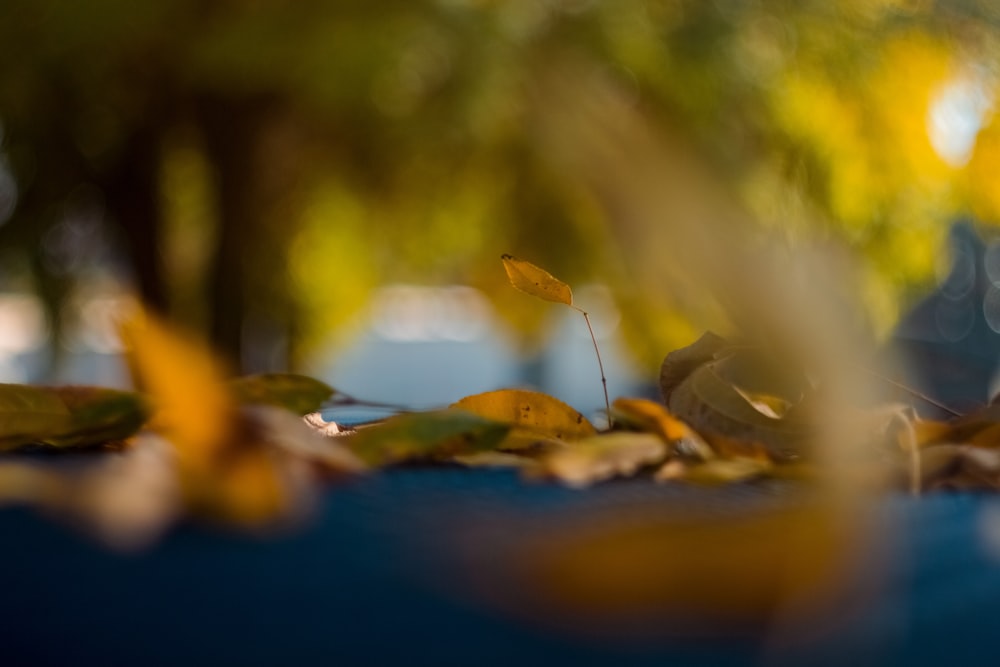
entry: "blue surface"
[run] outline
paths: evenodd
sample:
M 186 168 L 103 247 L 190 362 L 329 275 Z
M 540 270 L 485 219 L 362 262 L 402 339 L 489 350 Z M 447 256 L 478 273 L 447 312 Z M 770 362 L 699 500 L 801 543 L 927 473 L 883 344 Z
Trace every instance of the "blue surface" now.
M 543 535 L 547 526 L 655 503 L 706 508 L 724 513 L 783 502 L 786 489 L 775 484 L 701 489 L 636 480 L 576 491 L 550 484 L 526 483 L 509 471 L 419 468 L 389 470 L 331 488 L 311 525 L 291 535 L 263 539 L 188 526 L 177 529 L 155 548 L 135 555 L 110 553 L 66 528 L 20 508 L 0 510 L 0 610 L 0 665 L 504 665 L 681 665 L 772 664 L 759 641 L 613 641 L 557 632 L 499 612 L 465 587 L 461 568 L 490 568 L 529 534 Z M 1000 641 L 1000 566 L 978 533 L 983 510 L 1000 510 L 1000 499 L 991 496 L 937 495 L 919 499 L 891 495 L 872 509 L 887 526 L 897 527 L 882 554 L 892 568 L 885 586 L 841 632 L 784 657 L 785 663 L 874 665 L 997 664 Z

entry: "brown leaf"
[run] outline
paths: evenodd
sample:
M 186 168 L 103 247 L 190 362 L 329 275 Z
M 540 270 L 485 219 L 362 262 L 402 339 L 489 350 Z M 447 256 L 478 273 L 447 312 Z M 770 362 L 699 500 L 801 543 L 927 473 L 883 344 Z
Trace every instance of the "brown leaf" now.
M 725 339 L 711 332 L 706 332 L 696 341 L 689 346 L 672 351 L 665 358 L 661 367 L 659 381 L 661 393 L 665 402 L 669 405 L 670 399 L 673 392 L 691 373 L 704 364 L 714 359 L 721 353 L 731 347 Z
M 764 414 L 749 402 L 742 392 L 726 377 L 728 358 L 703 364 L 694 370 L 671 392 L 668 406 L 671 412 L 689 424 L 711 443 L 715 437 L 761 444 L 766 447 L 771 458 L 778 460 L 793 459 L 802 454 L 812 432 L 809 423 L 805 419 L 777 418 Z
M 995 490 L 1000 488 L 1000 449 L 956 444 L 941 444 L 927 447 L 920 451 L 922 485 L 924 489 L 931 490 L 947 489 L 952 490 Z

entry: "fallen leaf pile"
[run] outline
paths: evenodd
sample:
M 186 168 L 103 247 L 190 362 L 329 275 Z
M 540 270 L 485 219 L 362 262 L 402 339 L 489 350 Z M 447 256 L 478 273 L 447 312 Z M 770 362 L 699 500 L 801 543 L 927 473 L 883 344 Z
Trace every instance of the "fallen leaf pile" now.
M 608 427 L 599 429 L 584 415 L 554 397 L 522 389 L 505 389 L 468 396 L 443 409 L 397 415 L 370 424 L 346 426 L 324 420 L 320 409 L 358 401 L 313 378 L 285 373 L 230 378 L 209 350 L 148 313 L 139 313 L 121 326 L 136 392 L 92 387 L 0 386 L 0 504 L 30 504 L 67 517 L 112 544 L 128 548 L 146 545 L 179 519 L 192 518 L 261 531 L 301 521 L 323 483 L 393 465 L 450 465 L 517 468 L 527 480 L 553 480 L 579 488 L 617 477 L 644 477 L 662 484 L 729 484 L 768 476 L 812 481 L 824 477 L 823 461 L 814 450 L 818 425 L 813 409 L 823 389 L 771 351 L 732 343 L 711 333 L 665 357 L 660 374 L 662 402 L 644 398 L 619 398 L 609 406 Z M 866 476 L 915 491 L 940 489 L 992 489 L 1000 486 L 1000 403 L 948 422 L 921 422 L 908 409 L 891 406 L 844 415 L 866 425 Z M 565 284 L 529 263 L 506 256 L 503 261 L 514 286 L 535 296 L 572 305 L 572 296 Z

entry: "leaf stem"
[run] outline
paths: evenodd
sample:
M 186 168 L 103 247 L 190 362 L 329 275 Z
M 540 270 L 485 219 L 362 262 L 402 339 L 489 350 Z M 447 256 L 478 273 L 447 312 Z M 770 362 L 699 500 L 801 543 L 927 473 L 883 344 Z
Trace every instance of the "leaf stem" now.
M 915 389 L 875 371 L 861 364 L 854 364 L 863 371 L 879 379 L 896 388 L 908 393 L 912 396 L 944 411 L 956 417 L 962 416 L 962 413 L 923 393 Z
M 609 430 L 613 425 L 609 397 L 607 387 L 607 382 L 599 349 L 594 331 L 590 321 L 589 315 L 586 311 L 574 305 L 572 307 L 583 315 L 589 331 L 595 351 L 601 376 Z
M 335 395 L 323 403 L 323 407 L 334 407 L 357 406 L 390 410 L 399 413 L 409 413 L 415 411 L 411 408 L 396 404 L 359 399 L 347 393 L 337 390 Z

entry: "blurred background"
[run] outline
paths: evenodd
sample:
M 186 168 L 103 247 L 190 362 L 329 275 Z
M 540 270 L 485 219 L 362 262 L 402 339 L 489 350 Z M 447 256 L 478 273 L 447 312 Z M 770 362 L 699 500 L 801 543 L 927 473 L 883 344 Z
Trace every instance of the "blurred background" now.
M 935 283 L 957 284 L 952 226 L 961 217 L 977 239 L 1000 217 L 1000 122 L 995 119 L 1000 10 L 986 0 L 295 0 L 91 0 L 4 0 L 0 5 L 0 381 L 123 384 L 113 314 L 131 294 L 206 337 L 241 372 L 297 369 L 358 396 L 423 406 L 502 386 L 531 384 L 588 411 L 604 404 L 592 348 L 579 314 L 520 294 L 509 286 L 498 257 L 506 252 L 543 266 L 573 286 L 580 304 L 593 314 L 613 395 L 646 392 L 665 353 L 694 339 L 705 326 L 725 329 L 725 310 L 702 296 L 701 284 L 723 269 L 703 246 L 759 238 L 791 248 L 804 239 L 838 248 L 865 327 L 883 341 Z M 956 342 L 969 332 L 966 315 L 936 309 L 921 331 Z M 979 303 L 971 312 L 996 334 L 1000 321 Z

